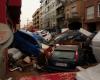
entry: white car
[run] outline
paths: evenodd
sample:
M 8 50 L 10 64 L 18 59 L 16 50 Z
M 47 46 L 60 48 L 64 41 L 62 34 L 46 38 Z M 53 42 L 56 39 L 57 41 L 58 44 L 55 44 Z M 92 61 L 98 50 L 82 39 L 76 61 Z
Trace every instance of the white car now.
M 52 36 L 51 35 L 48 31 L 44 30 L 39 30 L 41 31 L 37 31 L 37 34 L 41 36 L 47 41 L 51 40 Z

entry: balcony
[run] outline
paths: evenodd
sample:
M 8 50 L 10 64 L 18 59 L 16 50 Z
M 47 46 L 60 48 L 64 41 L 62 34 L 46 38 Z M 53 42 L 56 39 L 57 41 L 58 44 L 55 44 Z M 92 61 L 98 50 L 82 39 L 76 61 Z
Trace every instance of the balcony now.
M 71 15 L 71 17 L 78 17 L 79 16 L 78 12 L 72 12 Z
M 57 4 L 56 9 L 60 8 L 59 7 L 63 6 L 62 3 L 58 3 L 60 4 Z
M 64 6 L 65 6 L 65 4 L 69 1 L 67 0 L 57 0 L 57 8 Z
M 56 19 L 62 18 L 66 15 L 63 14 L 59 14 L 59 16 L 58 14 L 56 18 L 58 18 Z

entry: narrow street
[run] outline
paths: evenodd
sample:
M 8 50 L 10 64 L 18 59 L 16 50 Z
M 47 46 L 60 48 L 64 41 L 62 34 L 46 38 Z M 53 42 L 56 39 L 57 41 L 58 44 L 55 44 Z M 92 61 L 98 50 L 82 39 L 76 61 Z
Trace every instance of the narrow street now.
M 100 80 L 100 0 L 28 0 L 1 0 L 0 5 L 0 80 Z

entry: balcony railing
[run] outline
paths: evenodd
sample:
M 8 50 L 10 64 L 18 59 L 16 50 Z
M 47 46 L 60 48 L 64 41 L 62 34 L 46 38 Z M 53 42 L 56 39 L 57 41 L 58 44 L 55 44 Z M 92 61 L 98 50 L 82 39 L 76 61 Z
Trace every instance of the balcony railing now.
M 72 17 L 76 17 L 79 16 L 78 12 L 72 12 L 71 15 Z
M 65 16 L 64 14 L 59 14 L 57 17 L 57 18 L 61 18 Z

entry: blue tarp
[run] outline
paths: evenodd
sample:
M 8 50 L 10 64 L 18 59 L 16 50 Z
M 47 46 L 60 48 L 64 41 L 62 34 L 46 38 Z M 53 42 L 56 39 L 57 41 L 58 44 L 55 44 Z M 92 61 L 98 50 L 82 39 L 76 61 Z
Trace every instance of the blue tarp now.
M 39 57 L 40 53 L 40 49 L 41 47 L 39 43 L 36 38 L 32 36 L 21 31 L 17 31 L 14 35 L 14 47 L 18 49 L 27 55 L 34 55 L 35 57 Z
M 33 36 L 34 37 L 42 43 L 45 43 L 46 45 L 47 42 L 43 37 L 34 33 L 32 34 Z

